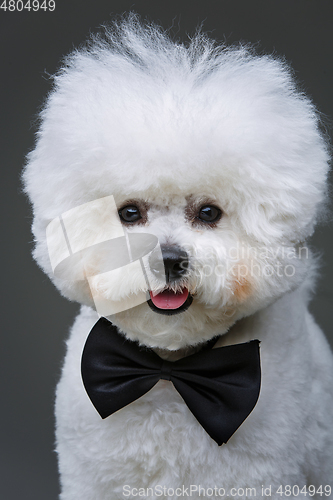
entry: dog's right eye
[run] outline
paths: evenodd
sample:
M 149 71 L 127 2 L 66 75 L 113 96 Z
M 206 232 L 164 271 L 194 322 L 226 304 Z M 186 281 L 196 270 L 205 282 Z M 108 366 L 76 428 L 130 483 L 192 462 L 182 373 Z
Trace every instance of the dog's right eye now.
M 122 221 L 128 223 L 132 223 L 136 222 L 142 218 L 142 217 L 139 210 L 136 206 L 133 205 L 129 205 L 119 210 L 119 216 Z
M 211 205 L 205 205 L 200 208 L 199 213 L 197 217 L 197 219 L 203 222 L 208 224 L 218 222 L 221 217 L 222 213 L 222 212 L 218 207 Z

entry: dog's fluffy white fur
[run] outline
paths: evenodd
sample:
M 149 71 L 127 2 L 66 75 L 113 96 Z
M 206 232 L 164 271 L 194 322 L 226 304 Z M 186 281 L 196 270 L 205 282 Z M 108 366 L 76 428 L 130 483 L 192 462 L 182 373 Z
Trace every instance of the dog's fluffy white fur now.
M 155 26 L 142 26 L 135 16 L 130 16 L 82 49 L 71 54 L 55 78 L 55 85 L 42 112 L 36 147 L 29 155 L 24 180 L 34 208 L 35 259 L 65 296 L 82 304 L 82 309 L 73 326 L 56 400 L 57 440 L 62 487 L 61 500 L 123 500 L 123 486 L 147 488 L 160 485 L 172 488 L 199 484 L 204 488 L 256 488 L 256 496 L 262 498 L 262 487 L 271 487 L 271 499 L 300 497 L 276 494 L 279 485 L 325 485 L 333 482 L 333 361 L 329 346 L 307 309 L 316 268 L 304 241 L 312 232 L 325 197 L 329 155 L 314 106 L 296 87 L 286 64 L 269 56 L 256 56 L 250 47 L 218 47 L 199 33 L 187 47 L 173 42 Z M 126 336 L 156 349 L 162 356 L 174 359 L 216 335 L 220 335 L 219 346 L 258 338 L 261 342 L 262 386 L 258 405 L 227 443 L 219 448 L 195 419 L 169 381 L 160 381 L 148 394 L 103 421 L 89 401 L 81 380 L 80 359 L 86 337 L 98 317 L 92 307 L 88 285 L 74 279 L 63 282 L 53 276 L 47 250 L 45 228 L 51 220 L 72 207 L 112 194 L 119 209 L 130 200 L 147 209 L 147 224 L 127 227 L 127 231 L 148 232 L 157 236 L 160 243 L 185 248 L 190 256 L 190 270 L 184 282 L 195 298 L 187 311 L 171 316 L 156 314 L 146 303 L 110 318 Z M 123 296 L 139 292 L 133 274 L 119 284 L 101 278 L 98 289 L 109 299 L 116 292 Z M 199 224 L 195 210 L 210 202 L 224 211 L 221 220 L 214 226 Z M 177 498 L 170 493 L 161 498 Z

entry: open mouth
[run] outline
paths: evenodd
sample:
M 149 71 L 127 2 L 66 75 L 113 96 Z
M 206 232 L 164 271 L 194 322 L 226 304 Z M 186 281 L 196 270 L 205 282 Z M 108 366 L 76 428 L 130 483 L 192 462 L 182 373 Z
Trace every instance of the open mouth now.
M 193 298 L 185 286 L 180 292 L 175 292 L 169 289 L 167 289 L 155 295 L 150 291 L 150 298 L 147 302 L 150 308 L 155 312 L 166 315 L 172 315 L 177 314 L 184 311 L 188 309 L 192 302 Z

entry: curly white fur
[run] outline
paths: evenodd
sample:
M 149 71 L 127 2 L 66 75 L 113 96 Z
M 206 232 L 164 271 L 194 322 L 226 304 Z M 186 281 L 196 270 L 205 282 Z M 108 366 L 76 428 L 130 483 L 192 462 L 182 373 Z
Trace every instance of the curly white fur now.
M 71 332 L 63 372 L 57 391 L 57 446 L 62 483 L 61 500 L 113 500 L 125 498 L 123 487 L 150 488 L 160 484 L 173 489 L 184 486 L 256 488 L 256 496 L 263 499 L 262 488 L 271 488 L 273 499 L 297 497 L 276 494 L 279 485 L 326 485 L 333 481 L 333 360 L 328 344 L 306 309 L 314 279 L 314 263 L 304 242 L 312 232 L 325 197 L 329 155 L 313 104 L 297 89 L 286 64 L 269 56 L 257 56 L 247 47 L 219 47 L 199 33 L 187 47 L 173 42 L 155 26 L 142 26 L 134 15 L 124 21 L 106 30 L 105 37 L 98 37 L 86 48 L 71 54 L 55 78 L 55 86 L 42 113 L 36 148 L 30 153 L 23 179 L 34 208 L 35 259 L 66 297 L 84 304 Z M 98 315 L 93 311 L 89 286 L 74 279 L 64 282 L 53 276 L 47 251 L 45 228 L 51 220 L 72 207 L 112 194 L 119 209 L 130 199 L 148 205 L 146 225 L 126 228 L 130 232 L 148 232 L 158 237 L 160 244 L 176 245 L 187 250 L 191 266 L 185 281 L 195 300 L 187 311 L 171 317 L 154 313 L 146 303 L 115 315 L 112 320 L 126 336 L 154 348 L 165 357 L 175 356 L 220 333 L 220 345 L 242 342 L 255 338 L 261 339 L 262 387 L 257 407 L 225 446 L 218 447 L 196 421 L 169 382 L 161 381 L 148 394 L 102 422 L 84 390 L 80 376 L 80 357 L 85 340 Z M 96 278 L 96 288 L 106 299 L 138 293 L 142 283 L 132 275 L 113 281 L 102 275 Z M 191 208 L 207 202 L 216 204 L 224 213 L 216 227 L 199 227 L 185 215 Z M 105 256 L 90 254 L 85 265 L 98 266 Z M 161 498 L 177 498 L 169 493 Z M 246 498 L 240 493 L 233 498 Z

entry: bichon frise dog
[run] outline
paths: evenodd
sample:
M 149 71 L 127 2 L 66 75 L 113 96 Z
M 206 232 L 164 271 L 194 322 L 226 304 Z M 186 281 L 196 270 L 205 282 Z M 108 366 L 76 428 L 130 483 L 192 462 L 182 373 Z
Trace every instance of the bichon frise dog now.
M 317 268 L 305 241 L 311 235 L 325 198 L 329 155 L 314 106 L 297 88 L 286 64 L 267 55 L 257 56 L 250 47 L 218 47 L 199 32 L 187 47 L 174 42 L 156 26 L 143 24 L 133 15 L 109 28 L 85 48 L 71 54 L 55 78 L 55 85 L 42 112 L 36 147 L 29 155 L 23 180 L 34 207 L 35 258 L 64 296 L 83 304 L 68 339 L 68 349 L 56 396 L 57 444 L 62 487 L 61 500 L 112 500 L 128 498 L 249 498 L 331 498 L 333 475 L 333 358 L 327 342 L 307 309 Z

